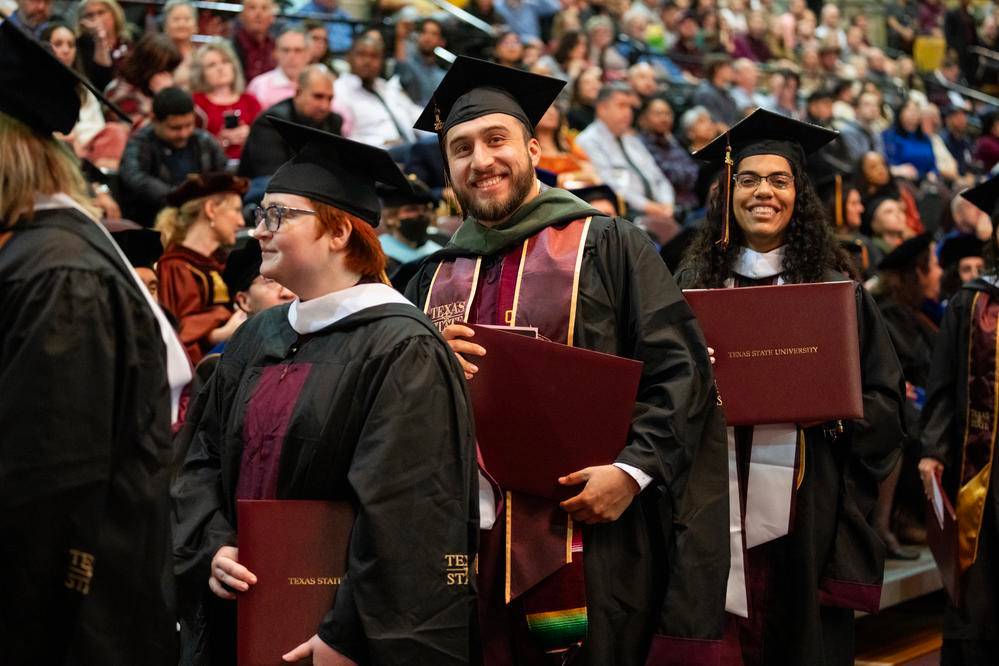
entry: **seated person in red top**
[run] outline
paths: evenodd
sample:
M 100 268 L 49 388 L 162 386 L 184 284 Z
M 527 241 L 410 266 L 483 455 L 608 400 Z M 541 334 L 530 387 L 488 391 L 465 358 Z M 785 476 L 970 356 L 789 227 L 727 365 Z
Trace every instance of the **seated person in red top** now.
M 245 81 L 240 63 L 230 46 L 224 42 L 214 42 L 201 47 L 194 56 L 191 71 L 191 88 L 195 104 L 205 115 L 205 129 L 219 140 L 228 158 L 239 159 L 251 125 L 261 110 L 260 103 L 251 95 L 245 92 Z
M 244 179 L 221 173 L 209 173 L 202 175 L 194 175 L 167 196 L 168 206 L 157 216 L 156 229 L 162 233 L 165 251 L 157 266 L 160 302 L 179 321 L 179 335 L 192 363 L 196 365 L 208 350 L 229 338 L 247 316 L 242 310 L 234 312 L 229 308 L 230 297 L 221 273 L 224 268 L 220 248 L 234 244 L 236 231 L 243 226 L 241 195 L 246 191 L 247 183 Z

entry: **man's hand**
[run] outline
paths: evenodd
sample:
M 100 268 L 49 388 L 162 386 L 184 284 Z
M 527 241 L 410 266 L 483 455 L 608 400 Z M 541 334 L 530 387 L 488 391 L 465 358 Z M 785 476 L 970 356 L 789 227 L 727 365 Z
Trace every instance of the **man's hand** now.
M 943 474 L 944 466 L 939 460 L 929 457 L 924 457 L 919 462 L 918 469 L 927 499 L 932 499 L 933 495 L 933 478 L 938 478 Z
M 466 380 L 471 380 L 474 375 L 478 371 L 478 367 L 464 358 L 461 354 L 467 354 L 473 356 L 483 356 L 487 354 L 485 348 L 462 338 L 472 338 L 476 332 L 467 326 L 456 324 L 448 325 L 443 331 L 442 335 L 456 355 L 464 371 Z
M 570 514 L 574 520 L 588 524 L 595 524 L 615 521 L 626 510 L 640 490 L 638 483 L 629 475 L 621 469 L 613 465 L 604 465 L 584 469 L 559 478 L 559 484 L 568 486 L 586 483 L 581 493 L 559 504 L 561 508 Z
M 229 588 L 242 592 L 248 590 L 250 585 L 257 582 L 256 576 L 242 565 L 238 564 L 238 549 L 231 546 L 222 546 L 215 554 L 211 563 L 211 574 L 209 580 L 209 587 L 214 594 L 223 599 L 232 600 L 236 598 Z
M 356 662 L 344 656 L 321 640 L 318 636 L 314 636 L 291 651 L 281 657 L 285 662 L 295 662 L 311 655 L 313 666 L 358 666 Z

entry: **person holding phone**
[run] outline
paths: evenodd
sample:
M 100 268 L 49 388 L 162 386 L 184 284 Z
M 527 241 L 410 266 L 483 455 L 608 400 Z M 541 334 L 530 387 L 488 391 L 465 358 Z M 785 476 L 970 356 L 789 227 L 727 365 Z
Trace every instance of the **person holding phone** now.
M 218 139 L 229 159 L 239 159 L 249 134 L 250 126 L 261 110 L 261 105 L 253 95 L 245 92 L 245 81 L 241 65 L 232 48 L 224 42 L 214 42 L 203 46 L 196 52 L 192 64 L 190 82 L 195 104 L 206 115 L 205 129 Z

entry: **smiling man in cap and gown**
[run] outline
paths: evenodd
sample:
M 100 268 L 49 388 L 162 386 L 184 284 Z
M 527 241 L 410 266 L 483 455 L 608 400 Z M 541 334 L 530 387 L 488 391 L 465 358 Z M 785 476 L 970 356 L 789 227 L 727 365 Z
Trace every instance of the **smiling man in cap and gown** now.
M 170 562 L 169 496 L 170 424 L 181 391 L 191 372 L 175 334 L 123 254 L 100 223 L 73 152 L 56 141 L 52 132 L 69 133 L 78 119 L 81 79 L 11 21 L 0 23 L 0 393 L 0 569 L 3 573 L 3 601 L 0 608 L 0 661 L 11 664 L 176 664 L 176 633 Z
M 709 356 L 696 321 L 647 235 L 625 219 L 608 217 L 565 190 L 542 187 L 533 171 L 541 154 L 533 129 L 565 82 L 459 56 L 434 94 L 415 127 L 437 132 L 451 182 L 466 218 L 447 247 L 429 258 L 408 286 L 407 296 L 428 314 L 462 359 L 466 374 L 474 382 L 476 356 L 484 353 L 465 324 L 528 325 L 555 342 L 636 359 L 644 363 L 630 431 L 614 464 L 566 471 L 561 483 L 580 492 L 561 504 L 516 493 L 496 494 L 480 473 L 481 552 L 479 566 L 481 634 L 486 665 L 563 663 L 624 666 L 636 664 L 711 663 L 718 658 L 727 557 L 727 509 L 724 434 L 716 402 Z M 529 540 L 517 535 L 540 531 L 545 536 Z

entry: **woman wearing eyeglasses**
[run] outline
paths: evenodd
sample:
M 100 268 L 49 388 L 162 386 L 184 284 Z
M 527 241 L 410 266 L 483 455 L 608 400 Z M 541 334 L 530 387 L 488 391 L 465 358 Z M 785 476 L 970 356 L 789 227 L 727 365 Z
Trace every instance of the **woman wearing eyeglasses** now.
M 209 173 L 191 176 L 167 196 L 168 207 L 158 213 L 155 227 L 161 234 L 165 251 L 157 264 L 160 303 L 178 319 L 180 337 L 192 363 L 196 366 L 206 353 L 218 344 L 226 341 L 246 318 L 245 314 L 230 307 L 231 297 L 221 276 L 224 266 L 223 249 L 235 245 L 238 228 L 244 227 L 241 196 L 247 189 L 247 180 L 223 173 Z
M 843 423 L 742 426 L 729 429 L 730 475 L 731 564 L 726 602 L 728 628 L 722 649 L 724 664 L 853 664 L 854 610 L 877 611 L 886 549 L 866 520 L 877 500 L 879 482 L 888 475 L 899 456 L 901 439 L 902 376 L 892 345 L 874 302 L 861 286 L 856 284 L 864 416 L 861 420 Z M 836 138 L 836 133 L 759 109 L 695 155 L 722 164 L 717 192 L 708 203 L 707 223 L 692 244 L 676 276 L 682 288 L 723 288 L 848 280 L 848 259 L 841 251 L 805 167 L 807 155 Z
M 185 644 L 200 654 L 188 654 L 188 663 L 233 663 L 232 601 L 258 581 L 239 561 L 235 508 L 237 499 L 304 499 L 349 501 L 356 510 L 345 578 L 325 619 L 317 618 L 312 639 L 301 645 L 279 646 L 289 662 L 312 655 L 313 664 L 468 664 L 474 599 L 474 567 L 449 579 L 447 562 L 473 563 L 478 526 L 478 478 L 469 402 L 458 361 L 425 315 L 383 282 L 385 262 L 374 228 L 381 214 L 374 181 L 404 190 L 409 184 L 385 151 L 310 128 L 270 118 L 297 155 L 271 178 L 254 231 L 262 250 L 261 275 L 276 280 L 299 296 L 290 304 L 273 307 L 250 318 L 230 340 L 214 374 L 190 410 L 178 444 L 189 451 L 173 489 L 175 501 L 175 557 Z

